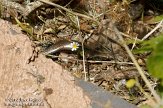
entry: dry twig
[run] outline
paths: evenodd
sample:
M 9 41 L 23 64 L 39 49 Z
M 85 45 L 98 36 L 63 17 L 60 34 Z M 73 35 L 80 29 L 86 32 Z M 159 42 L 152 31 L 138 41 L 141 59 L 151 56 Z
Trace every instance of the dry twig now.
M 37 0 L 39 1 L 53 6 L 68 12 L 74 15 L 78 15 L 77 16 L 85 18 L 91 20 L 95 22 L 99 25 L 100 23 L 95 19 L 91 17 L 80 13 L 74 12 L 62 6 L 48 1 L 42 0 Z
M 2 0 L 2 6 L 6 7 L 10 9 L 14 9 L 18 12 L 25 17 L 26 16 L 27 16 L 33 11 L 39 7 L 45 4 L 41 3 L 43 2 L 38 1 L 32 2 L 26 5 L 25 7 L 18 3 L 10 1 L 4 0 Z
M 159 96 L 153 88 L 145 75 L 142 69 L 137 62 L 134 56 L 127 45 L 126 44 L 122 36 L 119 32 L 117 28 L 114 26 L 114 30 L 116 33 L 118 37 L 122 43 L 128 54 L 135 65 L 139 73 L 146 84 L 149 89 L 153 95 L 157 103 L 160 103 L 160 99 L 161 100 Z
M 114 64 L 127 65 L 134 65 L 134 63 L 128 62 L 122 62 L 108 61 L 99 61 L 95 60 L 97 61 L 93 60 L 88 60 L 84 62 L 91 63 L 103 63 Z M 82 62 L 84 61 L 82 60 L 81 60 L 69 57 L 64 57 L 53 55 L 48 55 L 48 57 L 55 58 L 61 58 L 75 61 Z
M 83 61 L 84 74 L 85 81 L 89 80 L 87 78 L 87 74 L 85 64 L 85 57 L 84 44 L 85 39 L 86 41 L 86 36 L 85 36 L 82 42 L 82 49 Z
M 161 24 L 162 26 L 163 20 L 161 20 L 160 23 L 158 23 L 154 29 L 151 30 L 153 31 L 151 31 L 142 38 L 142 41 L 146 39 L 159 28 L 160 28 Z

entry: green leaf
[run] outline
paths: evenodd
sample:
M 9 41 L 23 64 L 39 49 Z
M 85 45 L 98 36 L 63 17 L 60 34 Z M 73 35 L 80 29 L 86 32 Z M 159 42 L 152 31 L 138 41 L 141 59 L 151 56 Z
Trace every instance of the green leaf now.
M 163 41 L 163 33 L 160 34 L 154 38 L 149 39 L 151 40 L 147 40 L 140 42 L 139 42 L 141 46 L 141 48 L 133 50 L 134 53 L 142 53 L 149 52 L 155 49 L 158 44 L 162 41 Z
M 152 50 L 151 46 L 144 46 L 141 48 L 133 50 L 134 55 L 135 54 L 148 52 L 152 51 Z
M 163 15 L 158 15 L 160 16 L 156 16 L 145 22 L 149 24 L 154 24 L 160 22 L 162 19 L 163 21 Z
M 151 55 L 148 57 L 147 62 L 147 67 L 149 71 L 153 76 L 158 78 L 162 80 L 163 78 L 163 39 L 162 41 L 158 43 L 156 47 L 154 49 Z
M 158 78 L 163 79 L 163 53 L 161 54 L 162 53 L 158 54 L 154 54 L 149 57 L 147 61 L 147 67 L 150 73 L 154 76 Z

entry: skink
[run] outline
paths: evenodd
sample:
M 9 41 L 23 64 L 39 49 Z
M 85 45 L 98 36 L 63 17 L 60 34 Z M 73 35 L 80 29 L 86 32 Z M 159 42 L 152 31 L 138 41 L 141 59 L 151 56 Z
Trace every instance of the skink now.
M 51 46 L 47 48 L 43 51 L 43 54 L 48 55 L 54 54 L 61 51 L 74 51 L 78 49 L 79 47 L 79 43 L 77 42 L 69 41 L 65 40 L 61 40 L 57 42 Z

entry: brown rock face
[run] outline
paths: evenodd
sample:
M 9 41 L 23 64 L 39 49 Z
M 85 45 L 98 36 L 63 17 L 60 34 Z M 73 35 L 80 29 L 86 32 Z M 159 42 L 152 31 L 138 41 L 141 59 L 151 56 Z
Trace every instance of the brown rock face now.
M 51 60 L 46 58 L 41 54 L 34 62 L 28 63 L 29 59 L 32 55 L 33 48 L 31 47 L 31 43 L 27 36 L 23 35 L 18 27 L 12 25 L 8 22 L 0 20 L 0 26 L 1 24 L 0 33 L 0 89 L 0 108 L 11 108 L 11 106 L 17 106 L 17 108 L 22 108 L 22 104 L 24 106 L 23 108 L 90 108 L 90 101 L 88 97 L 84 94 L 82 89 L 75 85 L 74 78 L 66 71 L 62 69 L 62 67 L 55 63 Z
M 33 52 L 33 48 L 31 47 L 31 43 L 27 36 L 23 35 L 18 27 L 12 25 L 8 22 L 0 20 L 0 27 L 1 25 L 0 32 L 0 108 L 14 108 L 12 107 L 19 108 L 137 108 L 133 105 L 116 96 L 115 96 L 108 92 L 94 85 L 89 83 L 82 80 L 77 79 L 71 76 L 70 73 L 65 70 L 59 65 L 55 63 L 51 60 L 46 58 L 41 54 L 36 58 L 34 62 L 28 62 L 31 57 Z

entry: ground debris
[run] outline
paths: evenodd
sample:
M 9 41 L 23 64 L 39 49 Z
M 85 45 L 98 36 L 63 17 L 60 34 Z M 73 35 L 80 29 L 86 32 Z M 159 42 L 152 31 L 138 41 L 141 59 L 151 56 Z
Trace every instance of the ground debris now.
M 128 46 L 132 49 L 136 48 L 135 44 L 137 40 L 141 40 L 147 33 L 153 29 L 153 25 L 148 24 L 143 21 L 147 17 L 154 15 L 148 13 L 155 13 L 154 9 L 146 6 L 146 2 L 142 3 L 144 0 L 134 0 L 133 2 L 117 0 L 111 2 L 107 0 L 48 0 L 50 1 L 43 0 L 2 0 L 1 5 L 1 18 L 11 21 L 12 23 L 16 23 L 15 19 L 18 19 L 22 25 L 29 25 L 27 26 L 22 26 L 25 28 L 31 28 L 32 32 L 28 33 L 27 31 L 23 30 L 28 36 L 34 38 L 30 40 L 41 49 L 37 53 L 45 54 L 49 58 L 62 65 L 66 69 L 70 71 L 76 77 L 84 79 L 86 73 L 87 80 L 117 94 L 128 100 L 132 99 L 131 100 L 136 104 L 143 100 L 141 99 L 137 98 L 136 102 L 133 100 L 137 97 L 143 96 L 143 93 L 137 87 L 133 87 L 131 91 L 126 88 L 123 84 L 119 86 L 122 80 L 135 79 L 137 78 L 141 80 L 140 76 L 137 71 L 133 65 L 121 42 L 113 28 L 113 26 L 116 26 L 125 39 L 125 41 L 129 43 Z M 144 55 L 139 55 L 135 57 L 139 62 L 141 59 L 141 65 L 146 71 L 145 63 L 145 59 Z M 85 62 L 86 66 L 83 66 L 83 58 L 85 58 Z M 144 84 L 140 85 L 145 88 Z M 85 55 L 83 55 L 83 48 L 84 52 Z M 156 11 L 159 13 L 161 11 Z

